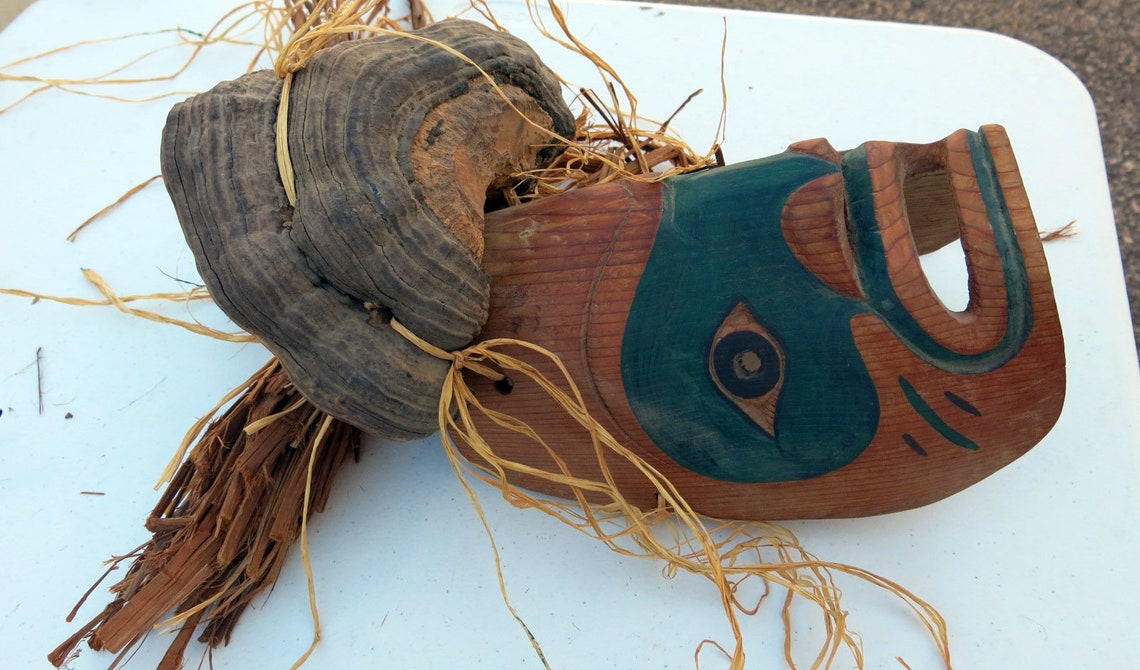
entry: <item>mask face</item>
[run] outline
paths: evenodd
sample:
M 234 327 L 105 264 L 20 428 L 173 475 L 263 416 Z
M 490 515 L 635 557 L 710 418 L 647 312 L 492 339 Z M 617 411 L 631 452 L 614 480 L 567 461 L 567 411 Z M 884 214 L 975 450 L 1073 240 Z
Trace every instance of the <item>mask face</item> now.
M 570 361 L 573 375 L 604 410 L 603 422 L 649 457 L 696 500 L 695 506 L 723 516 L 849 516 L 902 509 L 938 499 L 978 481 L 1024 453 L 1045 435 L 1059 416 L 1065 385 L 1063 345 L 1041 243 L 1005 132 L 994 125 L 977 132 L 961 131 L 928 146 L 873 141 L 841 154 L 822 141 L 799 143 L 778 156 L 671 178 L 654 191 L 642 185 L 622 207 L 627 212 L 588 237 L 601 249 L 595 256 L 581 243 L 583 296 L 570 289 L 544 298 L 583 312 L 571 329 L 578 346 L 563 337 L 542 334 L 541 310 L 502 305 L 518 336 L 532 335 Z M 969 272 L 970 304 L 960 313 L 945 308 L 922 272 L 919 255 L 960 239 Z M 535 214 L 530 226 L 572 245 L 567 233 L 584 228 Z M 522 313 L 532 314 L 536 330 L 520 329 Z M 490 328 L 499 323 L 494 284 Z M 563 322 L 547 304 L 547 324 Z M 558 454 L 578 450 L 567 438 Z

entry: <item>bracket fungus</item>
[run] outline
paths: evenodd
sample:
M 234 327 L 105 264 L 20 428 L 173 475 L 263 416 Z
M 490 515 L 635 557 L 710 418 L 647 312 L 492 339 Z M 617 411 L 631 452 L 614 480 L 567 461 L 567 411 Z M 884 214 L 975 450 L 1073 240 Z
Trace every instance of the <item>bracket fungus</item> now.
M 522 40 L 469 21 L 448 19 L 416 32 L 420 40 L 396 33 L 340 43 L 316 53 L 295 76 L 288 94 L 287 133 L 297 193 L 296 206 L 289 203 L 275 157 L 277 118 L 284 83 L 270 71 L 256 71 L 173 107 L 162 140 L 162 172 L 187 240 L 211 295 L 232 319 L 268 346 L 306 397 L 325 412 L 372 433 L 398 439 L 425 437 L 438 430 L 438 400 L 449 363 L 426 353 L 388 326 L 392 316 L 429 344 L 450 352 L 470 342 L 486 321 L 490 279 L 481 266 L 483 203 L 488 190 L 503 187 L 512 175 L 546 165 L 560 149 L 554 138 L 573 134 L 574 119 L 564 102 L 556 78 Z

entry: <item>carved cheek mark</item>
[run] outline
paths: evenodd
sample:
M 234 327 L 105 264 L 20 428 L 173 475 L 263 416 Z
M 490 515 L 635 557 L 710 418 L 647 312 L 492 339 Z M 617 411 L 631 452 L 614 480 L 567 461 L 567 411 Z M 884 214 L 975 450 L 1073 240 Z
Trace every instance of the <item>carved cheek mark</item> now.
M 898 383 L 908 402 L 918 415 L 947 441 L 960 447 L 975 451 L 980 449 L 979 445 L 962 433 L 952 427 L 922 396 L 912 383 L 900 374 L 898 378 Z M 981 417 L 981 413 L 971 403 L 948 391 L 943 395 L 960 409 L 973 416 Z M 917 440 L 908 434 L 903 434 L 903 440 L 920 455 L 927 456 L 926 452 L 918 445 Z
M 777 401 L 784 382 L 785 356 L 783 349 L 774 336 L 758 323 L 743 301 L 739 302 L 720 324 L 713 338 L 708 355 L 708 371 L 715 386 L 724 397 L 769 436 L 774 438 L 776 432 L 775 421 Z

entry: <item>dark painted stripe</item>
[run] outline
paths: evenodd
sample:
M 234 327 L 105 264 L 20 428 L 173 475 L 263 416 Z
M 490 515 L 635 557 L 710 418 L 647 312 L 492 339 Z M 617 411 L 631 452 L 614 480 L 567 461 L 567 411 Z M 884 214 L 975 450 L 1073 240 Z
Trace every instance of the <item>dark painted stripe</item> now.
M 944 394 L 944 397 L 959 408 L 968 413 L 981 418 L 982 412 L 973 405 L 963 398 L 947 390 Z
M 972 450 L 980 450 L 979 445 L 951 427 L 939 416 L 921 396 L 909 381 L 900 375 L 898 382 L 908 401 L 918 414 L 942 436 L 955 445 Z
M 902 436 L 903 441 L 915 452 L 919 455 L 924 457 L 928 455 L 924 448 L 921 445 L 912 435 L 904 433 Z

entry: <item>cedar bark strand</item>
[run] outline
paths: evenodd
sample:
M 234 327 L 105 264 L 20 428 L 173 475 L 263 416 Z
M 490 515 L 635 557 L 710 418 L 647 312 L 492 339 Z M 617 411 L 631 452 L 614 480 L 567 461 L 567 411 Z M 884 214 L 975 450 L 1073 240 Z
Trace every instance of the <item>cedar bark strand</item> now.
M 85 638 L 92 649 L 127 652 L 167 617 L 202 607 L 182 624 L 182 629 L 174 638 L 159 668 L 178 668 L 195 631 L 201 626 L 200 640 L 212 647 L 227 643 L 240 615 L 256 595 L 276 581 L 291 546 L 299 536 L 310 453 L 319 448 L 313 472 L 311 514 L 324 510 L 335 475 L 347 457 L 359 448 L 360 430 L 336 420 L 320 446 L 314 440 L 324 414 L 304 400 L 275 358 L 249 380 L 245 392 L 206 430 L 163 494 L 145 523 L 154 536 L 138 550 L 114 559 L 114 566 L 132 560 L 123 579 L 110 588 L 115 597 L 102 611 L 48 656 L 53 665 L 61 666 Z M 245 433 L 246 425 L 290 408 L 294 408 L 252 435 Z

